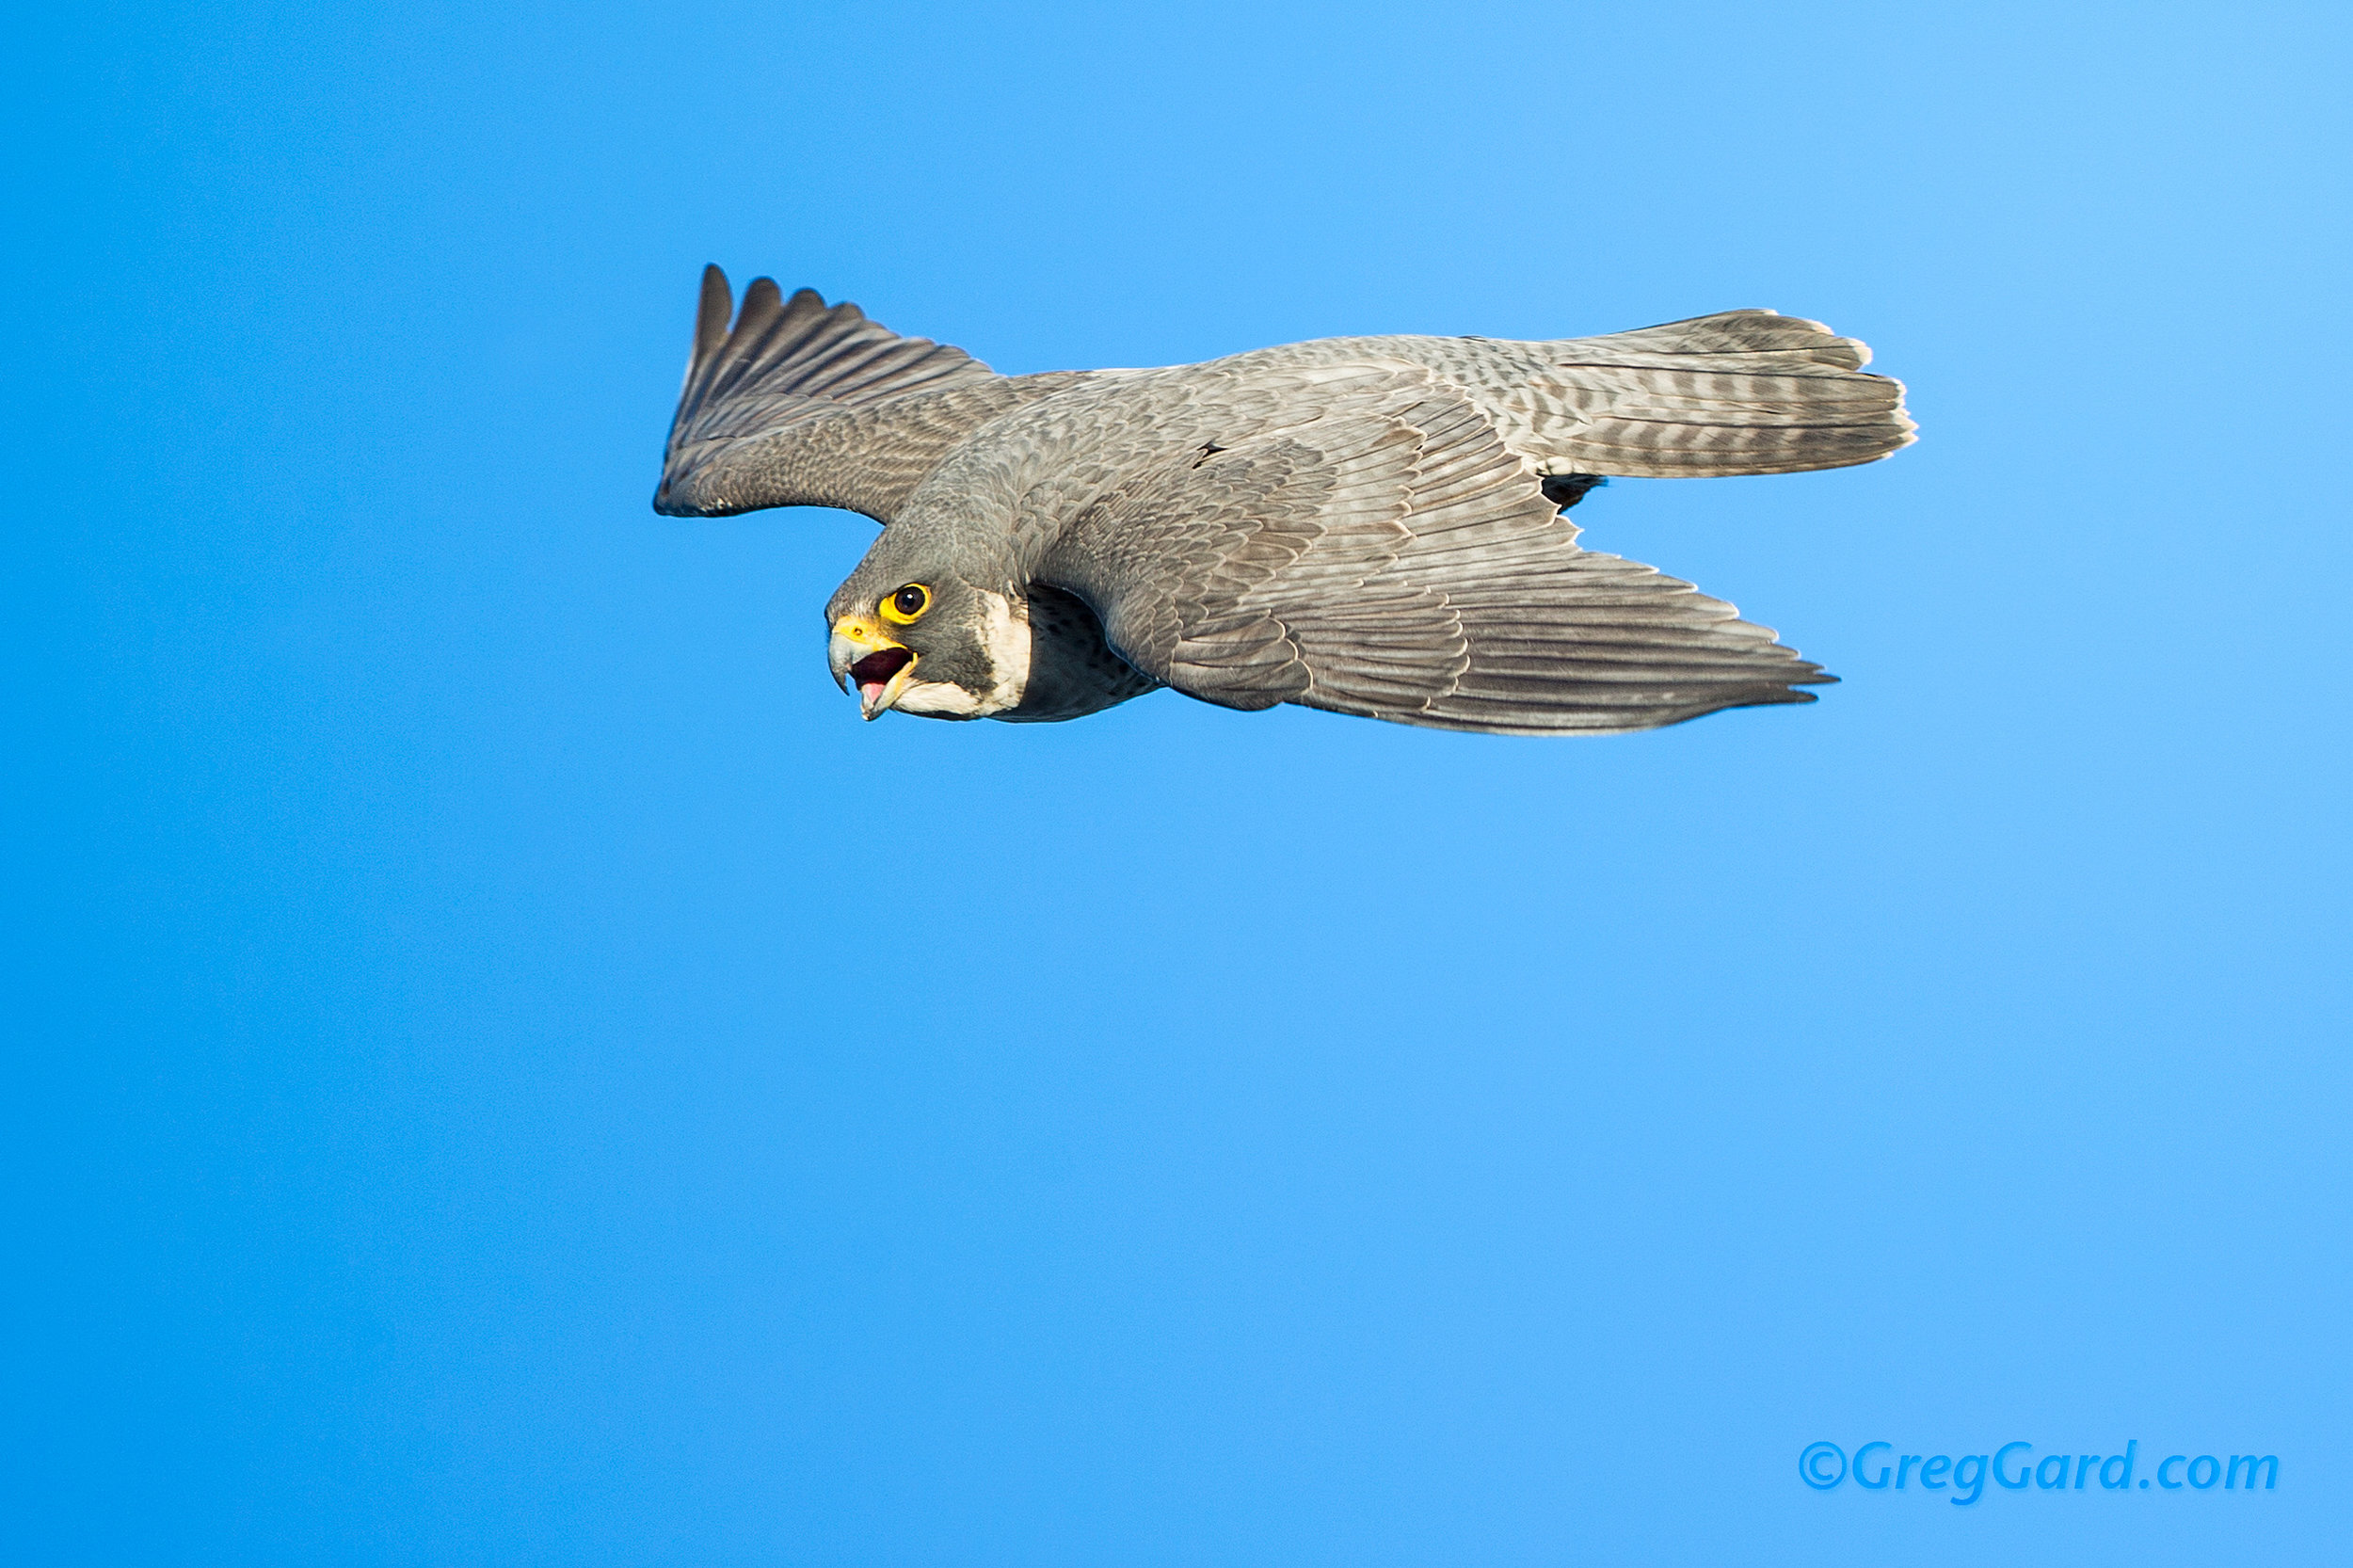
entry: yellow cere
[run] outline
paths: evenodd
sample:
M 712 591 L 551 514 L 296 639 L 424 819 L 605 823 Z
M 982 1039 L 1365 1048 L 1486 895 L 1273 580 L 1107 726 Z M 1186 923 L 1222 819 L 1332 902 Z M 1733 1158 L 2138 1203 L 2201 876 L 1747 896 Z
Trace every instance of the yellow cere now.
M 876 648 L 900 646 L 871 620 L 861 616 L 846 616 L 831 627 L 833 633 L 861 646 Z

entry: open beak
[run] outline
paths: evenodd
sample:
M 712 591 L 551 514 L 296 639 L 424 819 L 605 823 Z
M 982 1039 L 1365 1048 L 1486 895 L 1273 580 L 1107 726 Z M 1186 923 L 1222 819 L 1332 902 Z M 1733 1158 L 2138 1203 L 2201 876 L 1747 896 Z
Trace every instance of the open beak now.
M 829 639 L 829 664 L 837 682 L 848 691 L 854 683 L 864 719 L 870 721 L 895 705 L 906 688 L 917 655 L 900 643 L 884 635 L 878 627 L 863 617 L 849 616 L 835 624 Z

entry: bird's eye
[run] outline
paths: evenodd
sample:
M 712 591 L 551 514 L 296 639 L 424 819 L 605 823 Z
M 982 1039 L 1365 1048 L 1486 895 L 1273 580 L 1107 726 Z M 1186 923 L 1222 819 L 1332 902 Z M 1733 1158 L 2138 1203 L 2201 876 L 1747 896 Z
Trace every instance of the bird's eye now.
M 881 601 L 880 612 L 886 619 L 901 625 L 911 623 L 924 614 L 930 605 L 931 595 L 927 586 L 910 583 Z

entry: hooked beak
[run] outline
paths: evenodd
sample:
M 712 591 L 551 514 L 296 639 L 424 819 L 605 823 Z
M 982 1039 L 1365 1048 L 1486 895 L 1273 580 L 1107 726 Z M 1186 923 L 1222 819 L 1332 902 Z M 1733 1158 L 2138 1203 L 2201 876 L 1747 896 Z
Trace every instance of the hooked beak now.
M 870 721 L 895 705 L 906 688 L 917 655 L 903 645 L 884 635 L 872 622 L 855 616 L 835 623 L 829 640 L 829 664 L 838 684 L 848 690 L 854 681 L 864 719 Z

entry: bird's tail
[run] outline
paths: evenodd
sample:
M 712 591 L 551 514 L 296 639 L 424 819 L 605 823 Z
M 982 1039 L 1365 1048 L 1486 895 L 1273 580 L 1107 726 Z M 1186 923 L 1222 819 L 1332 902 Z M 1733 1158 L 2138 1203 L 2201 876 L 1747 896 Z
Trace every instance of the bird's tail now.
M 1518 445 L 1554 474 L 1665 477 L 1772 473 L 1849 466 L 1886 456 L 1916 439 L 1898 380 L 1865 373 L 1869 348 L 1816 322 L 1763 311 L 1737 311 L 1604 336 L 1533 344 L 1559 377 L 1539 374 L 1515 401 Z

